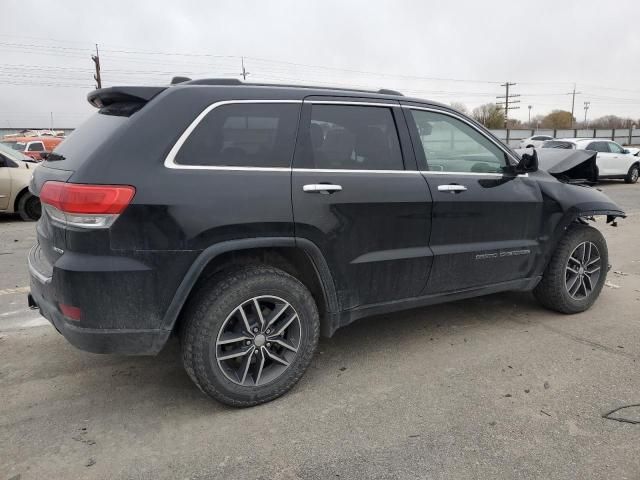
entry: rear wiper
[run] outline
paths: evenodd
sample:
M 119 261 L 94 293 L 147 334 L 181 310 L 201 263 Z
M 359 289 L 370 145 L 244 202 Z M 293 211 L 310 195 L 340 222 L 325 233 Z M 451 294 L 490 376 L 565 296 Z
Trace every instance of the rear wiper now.
M 48 154 L 45 158 L 46 161 L 57 161 L 64 160 L 67 158 L 57 153 L 51 152 L 52 153 L 48 153 Z

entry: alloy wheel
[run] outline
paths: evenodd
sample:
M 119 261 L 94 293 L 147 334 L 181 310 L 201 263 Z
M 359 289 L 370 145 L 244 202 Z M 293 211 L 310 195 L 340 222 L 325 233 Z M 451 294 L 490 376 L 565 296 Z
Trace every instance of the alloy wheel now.
M 302 326 L 298 315 L 292 305 L 280 297 L 272 296 L 259 296 L 250 299 L 237 306 L 225 320 L 214 345 L 217 364 L 226 377 L 236 385 L 253 387 L 265 385 L 277 379 L 287 370 L 297 355 L 302 333 Z
M 568 293 L 573 299 L 580 300 L 587 298 L 595 288 L 601 275 L 601 259 L 599 251 L 596 245 L 592 242 L 587 241 L 579 244 L 573 251 L 569 257 L 565 270 L 565 286 Z

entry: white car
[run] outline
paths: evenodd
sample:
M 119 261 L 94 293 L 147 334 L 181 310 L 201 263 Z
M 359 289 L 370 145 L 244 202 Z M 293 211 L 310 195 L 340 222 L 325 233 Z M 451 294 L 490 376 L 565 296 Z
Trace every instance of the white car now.
M 640 175 L 640 158 L 617 143 L 606 139 L 588 138 L 567 138 L 563 139 L 558 139 L 545 142 L 542 148 L 556 148 L 590 150 L 597 152 L 596 162 L 599 170 L 598 179 L 623 179 L 628 183 L 636 183 Z
M 520 149 L 531 148 L 541 148 L 545 141 L 553 140 L 553 136 L 541 135 L 534 135 L 536 136 L 529 137 L 521 140 L 519 146 Z

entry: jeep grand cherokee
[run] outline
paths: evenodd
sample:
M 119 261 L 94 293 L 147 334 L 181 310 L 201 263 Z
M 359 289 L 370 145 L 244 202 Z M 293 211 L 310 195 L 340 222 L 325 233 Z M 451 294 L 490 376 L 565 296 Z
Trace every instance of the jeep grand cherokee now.
M 601 233 L 585 223 L 592 215 L 625 216 L 618 206 L 596 189 L 561 181 L 538 167 L 535 155 L 518 156 L 479 124 L 445 105 L 406 97 L 392 91 L 371 92 L 307 87 L 246 84 L 215 80 L 197 80 L 164 87 L 115 87 L 93 91 L 87 98 L 98 112 L 61 144 L 35 172 L 30 190 L 42 200 L 43 214 L 37 225 L 37 243 L 29 254 L 31 289 L 29 300 L 74 346 L 96 353 L 155 354 L 161 350 L 172 333 L 180 336 L 186 372 L 204 393 L 233 406 L 249 406 L 272 400 L 289 390 L 305 372 L 316 349 L 320 333 L 329 336 L 338 328 L 362 317 L 509 290 L 531 290 L 544 306 L 563 313 L 583 312 L 593 304 L 604 285 L 608 267 L 607 246 Z

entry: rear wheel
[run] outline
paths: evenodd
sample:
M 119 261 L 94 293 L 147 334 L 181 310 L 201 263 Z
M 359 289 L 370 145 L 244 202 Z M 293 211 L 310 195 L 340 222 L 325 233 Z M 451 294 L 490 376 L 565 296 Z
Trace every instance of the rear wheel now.
M 216 277 L 198 292 L 187 309 L 181 336 L 184 366 L 194 383 L 206 394 L 228 405 L 239 407 L 251 406 L 270 401 L 286 393 L 301 377 L 310 363 L 317 346 L 319 334 L 319 320 L 317 308 L 309 291 L 297 279 L 278 269 L 264 266 L 255 266 L 240 269 Z
M 605 239 L 597 229 L 584 225 L 576 225 L 571 227 L 560 242 L 545 271 L 542 280 L 534 290 L 535 297 L 547 308 L 563 313 L 577 313 L 587 310 L 597 299 L 603 287 L 606 278 L 608 266 L 608 252 Z
M 18 206 L 17 210 L 22 220 L 27 221 L 35 221 L 39 219 L 41 215 L 41 205 L 40 200 L 29 192 L 27 192 L 22 195 L 18 201 Z
M 635 183 L 637 182 L 639 177 L 640 177 L 640 166 L 637 164 L 633 164 L 630 168 L 625 178 L 625 182 L 628 183 Z

